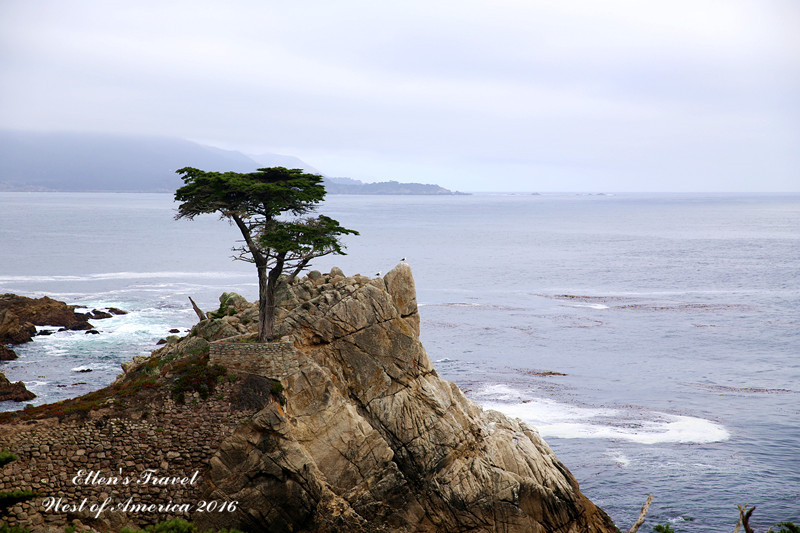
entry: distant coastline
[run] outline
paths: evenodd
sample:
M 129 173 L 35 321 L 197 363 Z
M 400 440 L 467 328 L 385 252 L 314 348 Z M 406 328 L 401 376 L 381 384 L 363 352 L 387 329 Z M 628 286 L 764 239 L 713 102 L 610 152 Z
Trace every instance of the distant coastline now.
M 218 171 L 251 172 L 259 168 L 279 166 L 290 168 L 300 168 L 309 173 L 325 174 L 296 157 L 271 153 L 252 155 L 217 148 L 178 138 L 71 132 L 35 132 L 0 130 L 0 192 L 173 192 L 183 184 L 174 171 L 187 166 Z M 454 192 L 434 184 L 404 183 L 393 181 L 366 183 L 355 179 L 325 177 L 325 184 L 329 194 L 390 195 L 452 195 L 465 193 Z
M 349 178 L 330 178 L 326 177 L 324 183 L 328 194 L 384 195 L 466 195 L 470 193 L 448 190 L 438 185 L 432 184 L 410 183 L 402 183 L 394 181 L 367 183 Z

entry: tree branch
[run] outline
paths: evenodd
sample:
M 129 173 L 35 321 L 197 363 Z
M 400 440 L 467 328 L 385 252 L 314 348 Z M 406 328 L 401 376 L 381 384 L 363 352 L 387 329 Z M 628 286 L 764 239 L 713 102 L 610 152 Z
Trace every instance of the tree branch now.
M 253 261 L 258 265 L 266 263 L 266 260 L 260 252 L 258 247 L 252 238 L 251 229 L 240 216 L 234 213 L 229 214 L 234 221 L 242 234 L 251 254 L 253 257 Z
M 189 295 L 189 299 L 195 312 L 199 318 L 200 321 L 204 320 L 207 318 L 191 297 Z
M 293 270 L 290 275 L 289 274 L 285 280 L 287 284 L 292 282 L 301 271 L 306 267 L 313 257 L 311 256 L 307 256 L 296 264 Z
M 749 520 L 752 514 L 756 507 L 754 506 L 748 510 L 746 503 L 744 506 L 738 504 L 740 518 L 735 530 L 734 533 L 738 533 L 740 526 L 744 526 L 745 533 L 754 533 L 754 531 L 749 524 Z
M 647 500 L 643 506 L 642 506 L 640 514 L 638 518 L 631 528 L 629 529 L 628 533 L 636 533 L 641 525 L 644 523 L 646 515 L 653 500 L 652 495 L 648 494 Z

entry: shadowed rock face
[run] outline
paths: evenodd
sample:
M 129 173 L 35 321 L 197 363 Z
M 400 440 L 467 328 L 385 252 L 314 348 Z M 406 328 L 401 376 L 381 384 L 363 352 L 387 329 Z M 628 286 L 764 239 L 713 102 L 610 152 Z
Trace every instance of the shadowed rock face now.
M 308 279 L 290 287 L 283 316 L 277 317 L 281 334 L 294 336 L 300 370 L 284 381 L 287 404 L 270 403 L 226 440 L 211 460 L 205 487 L 207 498 L 239 501 L 236 513 L 205 514 L 199 519 L 201 527 L 236 527 L 248 531 L 361 531 L 450 532 L 465 531 L 542 532 L 594 532 L 617 531 L 606 514 L 582 495 L 574 478 L 533 428 L 494 411 L 484 411 L 463 396 L 457 386 L 438 377 L 419 339 L 419 324 L 413 278 L 409 266 L 403 262 L 383 278 L 344 277 L 337 268 L 330 275 Z
M 0 401 L 7 401 L 9 400 L 19 402 L 30 400 L 36 397 L 36 395 L 27 390 L 23 382 L 19 381 L 15 383 L 11 383 L 4 374 L 0 371 Z
M 36 333 L 36 326 L 58 326 L 74 330 L 89 330 L 93 327 L 88 322 L 87 315 L 75 312 L 74 307 L 48 297 L 44 297 L 36 299 L 10 294 L 2 294 L 0 298 L 0 344 L 18 344 L 29 342 Z

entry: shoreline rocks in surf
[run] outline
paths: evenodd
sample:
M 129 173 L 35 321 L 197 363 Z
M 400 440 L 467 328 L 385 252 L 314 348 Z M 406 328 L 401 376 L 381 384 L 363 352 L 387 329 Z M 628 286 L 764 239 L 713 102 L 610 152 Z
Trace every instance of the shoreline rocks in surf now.
M 37 334 L 37 326 L 51 326 L 73 331 L 96 331 L 89 319 L 97 320 L 109 318 L 115 315 L 127 314 L 127 312 L 113 307 L 102 310 L 94 309 L 86 313 L 76 312 L 76 307 L 48 297 L 33 298 L 7 293 L 0 296 L 0 345 L 16 345 L 32 341 Z M 16 355 L 11 348 L 5 347 L 0 352 L 0 360 L 11 360 L 16 359 Z

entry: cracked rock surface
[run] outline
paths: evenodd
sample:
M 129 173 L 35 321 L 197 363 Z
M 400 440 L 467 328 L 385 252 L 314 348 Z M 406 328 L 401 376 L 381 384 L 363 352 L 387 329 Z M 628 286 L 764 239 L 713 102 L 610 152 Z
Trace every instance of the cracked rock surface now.
M 578 483 L 532 427 L 493 411 L 484 411 L 465 397 L 455 385 L 439 377 L 419 340 L 419 317 L 411 268 L 402 262 L 383 278 L 345 277 L 338 268 L 326 275 L 315 273 L 292 285 L 283 299 L 283 312 L 276 318 L 279 334 L 293 337 L 300 370 L 283 381 L 287 404 L 270 403 L 225 439 L 211 459 L 204 488 L 207 499 L 238 501 L 237 512 L 220 514 L 207 513 L 198 520 L 200 527 L 235 527 L 249 532 L 276 531 L 343 532 L 611 532 L 617 530 L 607 515 L 580 493 Z

